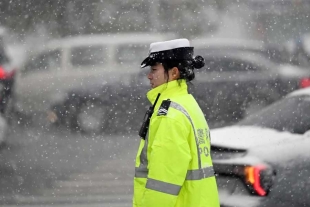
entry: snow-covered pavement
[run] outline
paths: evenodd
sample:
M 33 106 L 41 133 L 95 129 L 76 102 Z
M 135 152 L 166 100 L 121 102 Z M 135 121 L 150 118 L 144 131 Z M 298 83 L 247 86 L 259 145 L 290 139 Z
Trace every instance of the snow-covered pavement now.
M 10 134 L 7 143 L 0 152 L 0 162 L 3 176 L 1 176 L 0 181 L 3 184 L 0 196 L 0 203 L 3 206 L 73 206 L 86 206 L 90 207 L 95 206 L 122 207 L 131 206 L 135 154 L 138 146 L 139 141 L 136 135 L 132 134 L 112 135 L 104 135 L 96 137 L 87 136 L 65 132 L 55 129 L 44 130 L 36 128 L 14 128 Z

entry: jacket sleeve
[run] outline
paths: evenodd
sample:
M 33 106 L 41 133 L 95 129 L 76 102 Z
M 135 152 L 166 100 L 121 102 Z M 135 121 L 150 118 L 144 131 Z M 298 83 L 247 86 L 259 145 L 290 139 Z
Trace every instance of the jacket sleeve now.
M 192 158 L 191 157 L 190 148 L 187 139 L 190 132 L 190 128 L 170 117 L 162 116 L 153 121 L 159 122 L 158 128 L 154 135 L 154 140 L 152 144 L 148 167 L 149 169 L 148 177 L 146 185 L 146 189 L 141 202 L 141 207 L 157 207 L 161 206 L 166 207 L 174 207 L 181 188 L 185 180 L 189 163 Z

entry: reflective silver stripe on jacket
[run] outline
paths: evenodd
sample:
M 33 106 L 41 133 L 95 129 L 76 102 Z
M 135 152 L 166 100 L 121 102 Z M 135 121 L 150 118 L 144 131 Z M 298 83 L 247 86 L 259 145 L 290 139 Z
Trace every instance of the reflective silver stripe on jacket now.
M 168 194 L 175 195 L 177 196 L 178 195 L 180 191 L 182 186 L 177 185 L 156 180 L 148 178 L 146 185 L 146 188 L 157 191 Z
M 199 180 L 210 177 L 214 176 L 214 170 L 212 166 L 204 168 L 201 169 L 191 170 L 189 170 L 187 171 L 186 180 Z
M 179 104 L 175 102 L 171 102 L 170 104 L 170 108 L 171 107 L 175 109 L 180 111 L 187 117 L 191 124 L 193 129 L 196 142 L 197 151 L 198 157 L 198 164 L 200 170 L 201 168 L 201 162 L 199 148 L 198 139 L 197 137 L 195 128 L 192 120 L 187 111 Z
M 214 170 L 212 166 L 204 168 L 201 169 L 189 170 L 187 172 L 186 179 L 184 180 L 199 180 L 210 177 L 214 176 Z M 135 177 L 138 178 L 147 178 L 148 174 L 148 169 L 143 167 L 136 167 L 135 170 Z

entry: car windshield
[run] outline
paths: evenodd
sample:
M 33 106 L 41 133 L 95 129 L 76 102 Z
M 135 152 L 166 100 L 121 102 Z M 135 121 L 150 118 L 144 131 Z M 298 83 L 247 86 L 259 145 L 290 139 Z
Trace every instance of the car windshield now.
M 292 133 L 303 134 L 310 129 L 310 96 L 293 96 L 295 97 L 286 98 L 279 101 L 262 110 L 257 113 L 250 115 L 239 122 L 237 125 L 252 125 L 264 127 L 271 128 L 281 131 L 288 131 Z

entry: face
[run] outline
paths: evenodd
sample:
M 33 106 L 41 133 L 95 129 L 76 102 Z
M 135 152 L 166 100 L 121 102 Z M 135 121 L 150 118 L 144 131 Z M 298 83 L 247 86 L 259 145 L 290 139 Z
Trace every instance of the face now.
M 156 64 L 150 67 L 150 71 L 147 76 L 147 77 L 150 81 L 150 84 L 152 88 L 154 88 L 163 84 L 167 82 L 167 75 L 165 75 L 165 73 L 163 65 L 160 63 L 156 63 Z
M 156 64 L 150 67 L 150 71 L 147 76 L 147 78 L 150 80 L 150 84 L 152 88 L 156 88 L 156 87 L 161 85 L 165 83 L 170 81 L 177 80 L 179 77 L 179 73 L 178 68 L 175 67 L 171 69 L 168 72 L 168 76 L 165 72 L 163 65 L 160 63 L 156 63 Z

